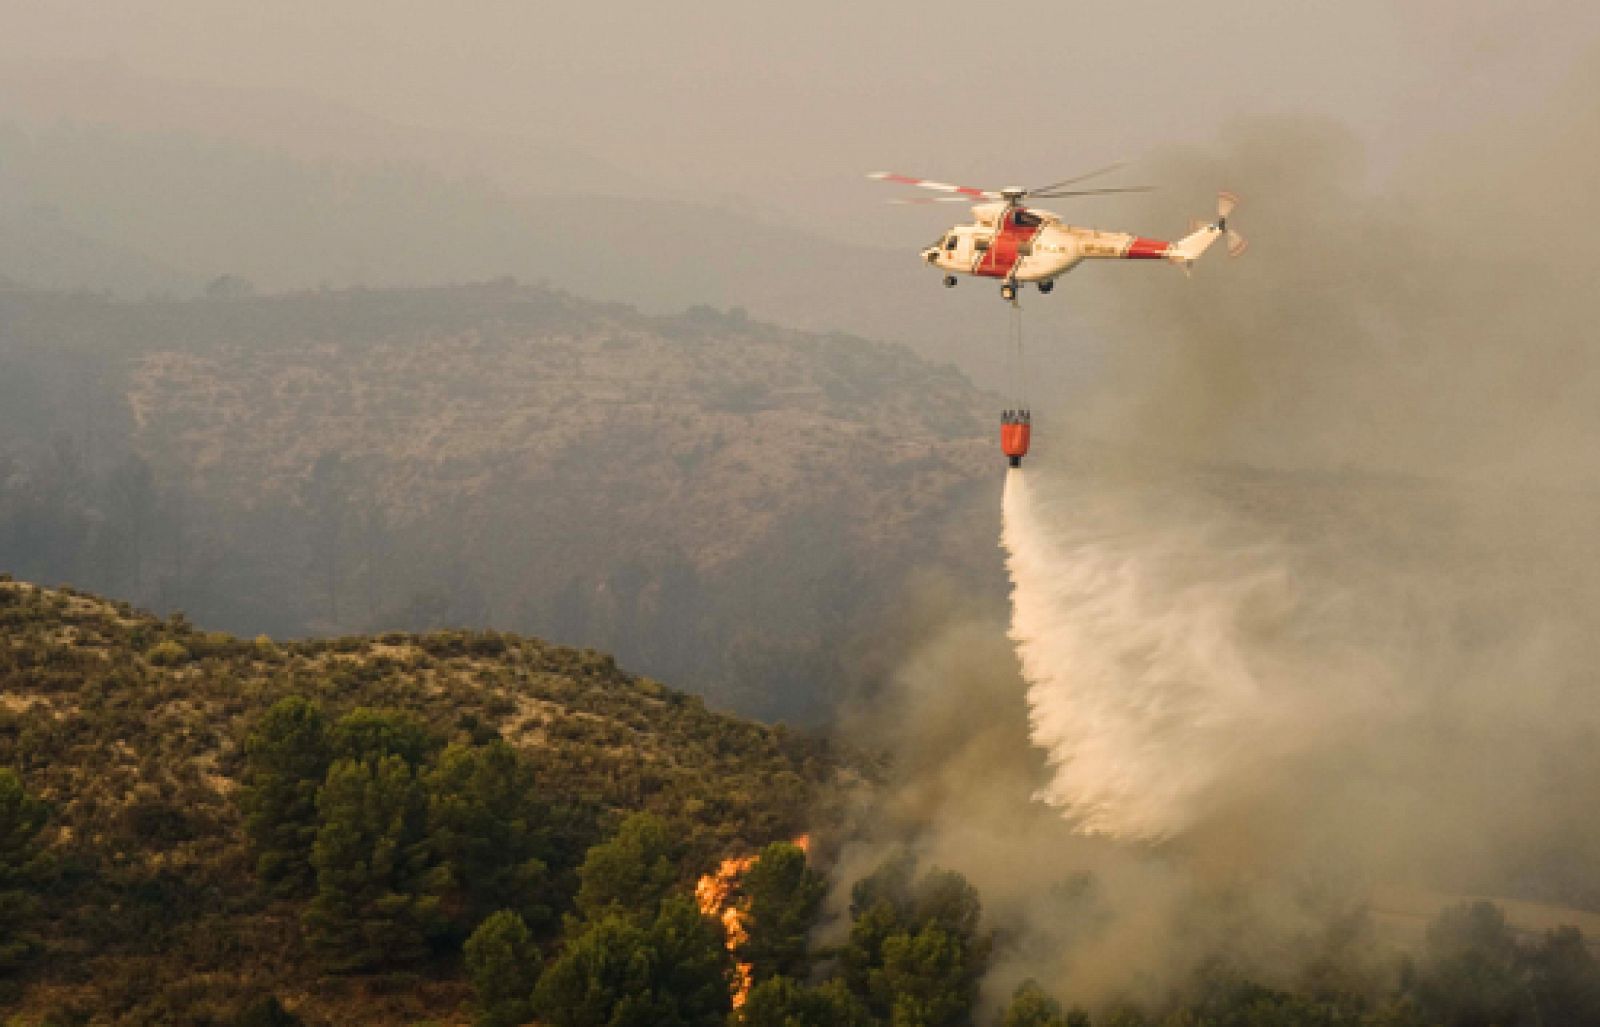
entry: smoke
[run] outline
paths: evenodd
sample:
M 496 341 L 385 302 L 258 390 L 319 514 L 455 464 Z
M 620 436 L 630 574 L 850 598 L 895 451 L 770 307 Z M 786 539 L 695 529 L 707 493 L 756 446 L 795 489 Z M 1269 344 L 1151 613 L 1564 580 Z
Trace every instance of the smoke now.
M 1600 762 L 1600 722 L 1591 700 L 1600 656 L 1598 550 L 1582 531 L 1596 509 L 1585 497 L 1542 495 L 1535 514 L 1517 497 L 1407 478 L 1208 469 L 1151 460 L 1082 460 L 1006 473 L 1003 540 L 1012 589 L 1009 620 L 953 585 L 927 579 L 901 610 L 906 651 L 877 706 L 851 718 L 861 742 L 891 754 L 890 779 L 837 861 L 835 911 L 842 912 L 849 886 L 890 852 L 908 848 L 925 863 L 955 869 L 972 879 L 1002 940 L 986 995 L 996 1005 L 1026 976 L 1045 981 L 1064 1000 L 1094 1005 L 1130 998 L 1157 1002 L 1183 988 L 1194 970 L 1217 956 L 1264 982 L 1292 986 L 1312 964 L 1333 965 L 1357 982 L 1375 982 L 1396 936 L 1363 934 L 1329 956 L 1353 915 L 1383 889 L 1503 896 L 1600 909 L 1600 835 L 1588 808 Z M 1505 524 L 1516 523 L 1522 542 L 1508 549 Z
M 896 756 L 894 781 L 840 877 L 896 843 L 972 877 L 1006 942 L 991 984 L 995 996 L 1028 973 L 1071 1002 L 1160 994 L 1206 957 L 1223 951 L 1262 980 L 1291 980 L 1302 957 L 1378 889 L 1428 889 L 1600 909 L 1600 828 L 1591 808 L 1600 755 L 1600 542 L 1592 528 L 1600 511 L 1600 364 L 1593 347 L 1600 306 L 1582 250 L 1600 230 L 1600 204 L 1586 184 L 1600 160 L 1600 61 L 1592 61 L 1543 102 L 1538 119 L 1509 115 L 1418 142 L 1408 162 L 1379 174 L 1366 167 L 1358 135 L 1332 120 L 1287 116 L 1241 119 L 1210 148 L 1174 150 L 1153 161 L 1171 206 L 1140 216 L 1181 225 L 1197 198 L 1225 185 L 1245 195 L 1234 221 L 1253 243 L 1243 261 L 1200 264 L 1192 283 L 1147 267 L 1087 268 L 1069 283 L 1111 348 L 1070 409 L 1042 409 L 1029 469 L 1007 475 L 1002 539 L 1012 588 L 1009 625 L 957 601 L 927 606 L 923 640 L 902 663 L 883 702 L 895 712 L 860 721 Z
M 989 1009 L 1000 1005 L 1023 978 L 1043 980 L 1064 1000 L 1093 1006 L 1125 998 L 1154 999 L 1182 987 L 1195 967 L 1223 952 L 1275 978 L 1292 974 L 1293 967 L 1274 968 L 1290 941 L 1303 948 L 1349 907 L 1344 895 L 1330 896 L 1327 886 L 1311 887 L 1295 872 L 1267 873 L 1273 858 L 1265 847 L 1257 858 L 1227 853 L 1226 845 L 1243 842 L 1237 830 L 1209 839 L 1201 827 L 1164 846 L 1082 833 L 1077 822 L 1034 796 L 1054 775 L 1043 750 L 1030 743 L 1029 703 L 1040 687 L 1026 688 L 1002 618 L 955 583 L 930 575 L 906 598 L 896 630 L 906 641 L 906 654 L 874 706 L 856 710 L 847 724 L 861 743 L 890 754 L 888 780 L 857 815 L 855 828 L 834 861 L 833 924 L 821 942 L 842 941 L 850 886 L 892 854 L 908 850 L 924 865 L 957 869 L 981 892 L 987 922 L 1002 940 L 983 996 Z M 1209 763 L 1220 774 L 1209 793 L 1233 778 L 1225 759 Z M 1239 811 L 1222 808 L 1206 824 L 1230 815 L 1242 825 Z M 1154 776 L 1161 757 L 1151 754 L 1149 768 Z
M 1588 261 L 1571 242 L 1600 233 L 1600 203 L 1589 183 L 1600 159 L 1600 76 L 1597 59 L 1546 100 L 1538 116 L 1485 121 L 1471 133 L 1419 141 L 1408 163 L 1378 180 L 1354 131 L 1330 119 L 1288 115 L 1239 119 L 1211 147 L 1175 149 L 1153 157 L 1150 178 L 1173 185 L 1140 209 L 1135 222 L 1168 227 L 1202 214 L 1217 188 L 1227 186 L 1244 196 L 1232 222 L 1251 239 L 1251 251 L 1240 261 L 1201 263 L 1192 283 L 1121 267 L 1099 268 L 1094 281 L 1072 280 L 1110 345 L 1106 366 L 1083 402 L 1054 419 L 1115 445 L 1192 461 L 1447 476 L 1487 483 L 1567 487 L 1600 485 L 1592 456 L 1600 439 L 1600 370 L 1588 346 L 1597 310 Z
M 1185 198 L 1225 184 L 1246 196 L 1235 219 L 1254 244 L 1243 261 L 1199 268 L 1193 284 L 1151 275 L 1106 276 L 1102 329 L 1121 339 L 1081 406 L 1042 419 L 1062 426 L 1054 462 L 1008 484 L 1004 527 L 1014 606 L 1011 630 L 1027 681 L 1033 740 L 1047 752 L 1052 774 L 1038 793 L 1084 831 L 1149 840 L 1270 828 L 1279 845 L 1319 847 L 1362 874 L 1461 888 L 1531 890 L 1562 901 L 1596 901 L 1600 872 L 1576 866 L 1596 853 L 1565 782 L 1587 766 L 1600 722 L 1591 694 L 1600 657 L 1600 554 L 1592 539 L 1600 432 L 1600 364 L 1590 344 L 1600 312 L 1587 267 L 1554 240 L 1600 234 L 1600 205 L 1584 183 L 1600 160 L 1600 62 L 1587 62 L 1541 103 L 1540 120 L 1508 113 L 1418 143 L 1409 162 L 1383 178 L 1369 173 L 1355 132 L 1327 119 L 1285 116 L 1240 119 L 1214 145 L 1158 155 L 1156 177 Z M 1275 863 L 1292 856 L 1273 848 L 1236 856 Z

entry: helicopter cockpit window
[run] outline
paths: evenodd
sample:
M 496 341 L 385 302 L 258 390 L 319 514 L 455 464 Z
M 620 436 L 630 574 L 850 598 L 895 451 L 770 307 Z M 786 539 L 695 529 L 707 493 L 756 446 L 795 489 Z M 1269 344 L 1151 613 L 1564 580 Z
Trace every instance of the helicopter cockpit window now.
M 943 248 L 947 251 L 953 251 L 957 247 L 959 240 L 958 236 L 952 232 L 945 240 Z
M 1037 227 L 1042 224 L 1042 218 L 1028 210 L 1022 209 L 1015 212 L 1013 220 L 1016 225 L 1030 228 Z

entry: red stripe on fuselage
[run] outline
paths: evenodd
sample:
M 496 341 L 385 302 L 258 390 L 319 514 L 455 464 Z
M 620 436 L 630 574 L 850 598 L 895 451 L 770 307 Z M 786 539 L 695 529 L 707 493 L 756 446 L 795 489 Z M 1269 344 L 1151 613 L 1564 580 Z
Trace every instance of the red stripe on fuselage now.
M 1124 255 L 1125 259 L 1158 259 L 1166 256 L 1171 248 L 1171 243 L 1165 241 L 1140 237 L 1136 237 Z
M 1042 229 L 1042 225 L 1019 225 L 1016 220 L 1016 211 L 1012 211 L 1007 216 L 1001 228 L 992 239 L 988 250 L 984 252 L 973 268 L 973 274 L 989 277 L 1006 277 L 1010 275 L 1021 258 L 1020 247 L 1034 238 Z

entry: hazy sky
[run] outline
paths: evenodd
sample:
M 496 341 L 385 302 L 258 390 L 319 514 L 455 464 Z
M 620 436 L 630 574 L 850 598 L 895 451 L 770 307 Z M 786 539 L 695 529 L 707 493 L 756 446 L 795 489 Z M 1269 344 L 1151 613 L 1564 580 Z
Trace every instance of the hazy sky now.
M 244 114 L 232 125 L 242 136 L 260 132 L 250 121 L 301 117 L 305 137 L 361 135 L 348 127 L 366 117 L 430 135 L 407 153 L 485 175 L 512 188 L 552 188 L 592 179 L 602 190 L 718 198 L 774 221 L 816 222 L 820 231 L 862 239 L 903 231 L 917 243 L 946 212 L 882 209 L 883 189 L 862 181 L 864 171 L 888 168 L 991 185 L 1049 180 L 1122 157 L 1137 159 L 1168 142 L 1204 142 L 1234 115 L 1287 111 L 1335 114 L 1369 145 L 1376 173 L 1404 156 L 1412 138 L 1469 123 L 1487 110 L 1526 107 L 1565 73 L 1600 33 L 1600 4 L 1557 0 L 1315 4 L 1244 0 L 1220 4 L 1020 2 L 994 8 L 944 2 L 859 4 L 833 0 L 781 7 L 736 0 L 666 4 L 437 3 L 169 0 L 156 4 L 101 0 L 0 1 L 0 74 L 13 82 L 0 114 L 183 123 L 183 90 L 145 93 L 128 79 L 177 82 L 202 95 L 226 86 Z M 342 107 L 343 128 L 314 124 L 318 106 Z M 279 124 L 270 140 L 293 149 L 297 127 Z M 528 151 L 560 154 L 566 181 Z M 523 147 L 482 145 L 486 136 Z

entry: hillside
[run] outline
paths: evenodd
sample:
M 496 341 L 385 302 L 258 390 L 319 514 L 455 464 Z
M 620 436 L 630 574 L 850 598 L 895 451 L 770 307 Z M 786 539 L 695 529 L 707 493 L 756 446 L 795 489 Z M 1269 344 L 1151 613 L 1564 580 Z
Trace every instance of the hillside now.
M 1319 927 L 1296 916 L 1292 929 L 1226 918 L 1243 936 L 1215 937 L 1217 900 L 1240 916 L 1246 906 L 1228 887 L 1171 915 L 1214 948 L 1168 989 L 1064 1014 L 1085 983 L 1070 976 L 1020 984 L 1002 1009 L 1019 956 L 1041 967 L 1029 927 L 989 913 L 967 879 L 896 851 L 851 886 L 848 940 L 834 928 L 814 939 L 830 879 L 866 871 L 809 862 L 804 847 L 784 841 L 817 827 L 837 860 L 871 817 L 894 816 L 876 801 L 889 770 L 817 739 L 708 712 L 698 699 L 618 669 L 608 656 L 496 633 L 442 632 L 285 643 L 208 633 L 88 595 L 0 579 L 0 1010 L 7 1023 L 280 1025 L 531 1023 L 896 1024 L 902 1002 L 937 1000 L 945 1014 L 910 1023 L 1295 1024 L 1592 1023 L 1600 1012 L 1600 968 L 1566 910 L 1467 904 L 1440 896 L 1422 913 L 1414 895 L 1379 896 L 1368 912 L 1344 908 Z M 1106 916 L 1097 870 L 1030 903 L 1073 921 L 1090 956 Z M 299 860 L 282 862 L 283 823 L 262 819 L 274 799 L 293 792 L 313 821 Z M 308 751 L 301 727 L 315 723 L 330 764 L 304 768 L 290 793 L 283 773 Z M 736 887 L 749 934 L 741 937 L 703 903 Z M 736 958 L 757 981 L 740 1013 L 729 1017 Z M 1423 937 L 1402 961 L 1388 945 L 1396 929 Z M 497 941 L 498 977 L 484 974 L 481 942 Z
M 338 138 L 334 153 L 296 153 L 281 137 L 242 141 L 240 115 L 223 104 L 227 129 L 213 123 L 118 129 L 81 109 L 41 124 L 13 119 L 0 88 L 0 273 L 28 286 L 104 290 L 132 299 L 151 291 L 190 298 L 219 274 L 242 275 L 264 291 L 394 287 L 481 280 L 507 275 L 550 284 L 596 301 L 622 301 L 659 315 L 697 304 L 746 307 L 761 319 L 815 331 L 840 331 L 905 343 L 918 353 L 1000 378 L 981 345 L 1000 340 L 998 309 L 986 285 L 948 295 L 916 257 L 917 249 L 948 223 L 936 215 L 876 216 L 896 234 L 867 246 L 828 237 L 829 224 L 808 231 L 777 223 L 782 199 L 752 210 L 716 197 L 689 202 L 656 197 L 650 185 L 587 172 L 583 160 L 536 139 L 485 155 L 473 168 L 448 168 L 468 151 L 456 143 L 430 147 L 426 158 L 403 146 L 360 147 L 363 126 L 341 122 L 337 111 L 279 111 L 303 141 L 313 122 L 334 116 L 324 131 Z M 4 231 L 6 221 L 47 210 L 96 244 L 68 247 L 53 239 L 41 258 L 29 248 L 41 234 Z M 829 187 L 840 194 L 839 217 L 856 225 L 886 199 L 853 174 Z M 514 169 L 521 175 L 540 165 L 556 173 L 507 189 L 488 180 Z M 175 114 L 170 96 L 149 100 Z
M 512 629 L 613 651 L 633 667 L 693 685 L 722 704 L 763 716 L 816 717 L 846 678 L 840 652 L 874 633 L 911 565 L 946 565 L 1000 593 L 996 554 L 971 540 L 993 537 L 992 400 L 951 368 L 931 365 L 904 348 L 782 329 L 704 307 L 667 319 L 509 283 L 464 287 L 123 303 L 82 295 L 0 292 L 0 565 L 30 580 L 71 581 L 163 609 L 181 608 L 206 627 L 279 636 L 464 625 Z
M 494 633 L 396 634 L 301 643 L 252 642 L 196 630 L 177 618 L 161 620 L 91 596 L 0 579 L 0 767 L 18 767 L 26 788 L 49 805 L 45 842 L 55 868 L 44 892 L 43 951 L 29 962 L 10 997 L 0 997 L 27 1018 L 95 1013 L 95 1022 L 204 1022 L 265 992 L 284 996 L 309 1022 L 389 1022 L 453 1014 L 467 994 L 456 963 L 435 960 L 389 992 L 369 978 L 323 978 L 308 957 L 294 904 L 273 898 L 255 883 L 238 800 L 247 735 L 274 703 L 291 694 L 311 699 L 333 716 L 361 707 L 402 710 L 419 719 L 436 744 L 470 745 L 501 737 L 527 762 L 547 817 L 546 859 L 559 893 L 585 847 L 612 830 L 620 812 L 648 809 L 680 831 L 685 872 L 703 870 L 719 857 L 797 833 L 829 789 L 851 776 L 821 742 L 707 711 L 700 700 L 618 669 L 608 656 Z
M 43 206 L 0 212 L 0 282 L 25 282 L 42 288 L 71 289 L 98 288 L 133 296 L 185 287 L 190 292 L 197 283 L 185 281 L 181 275 L 134 250 L 97 239 L 77 229 L 54 208 Z

